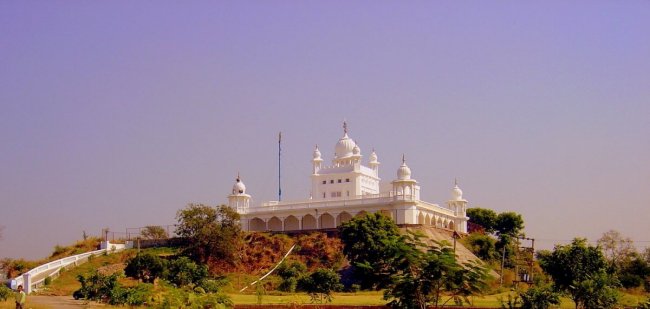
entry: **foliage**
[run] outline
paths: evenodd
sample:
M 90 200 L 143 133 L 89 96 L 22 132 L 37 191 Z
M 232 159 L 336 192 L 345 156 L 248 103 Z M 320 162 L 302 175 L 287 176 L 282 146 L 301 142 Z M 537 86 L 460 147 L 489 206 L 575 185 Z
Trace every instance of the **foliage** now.
M 575 303 L 577 308 L 609 308 L 615 304 L 617 299 L 617 295 L 615 290 L 616 282 L 606 273 L 607 263 L 599 248 L 587 244 L 587 239 L 575 238 L 570 245 L 557 245 L 550 254 L 538 255 L 542 269 L 551 276 L 555 286 L 558 290 L 567 292 Z M 598 307 L 593 307 L 593 305 L 598 305 Z
M 278 287 L 278 290 L 288 292 L 295 292 L 297 285 L 298 281 L 306 274 L 307 268 L 304 264 L 298 261 L 294 261 L 290 262 L 285 261 L 277 268 L 277 274 L 283 279 Z
M 260 271 L 269 269 L 276 265 L 293 244 L 292 239 L 286 235 L 281 234 L 269 235 L 268 233 L 252 232 L 245 235 L 244 240 L 244 244 L 239 253 L 239 263 L 234 268 L 233 272 L 255 273 Z
M 467 215 L 470 219 L 469 218 L 469 222 L 479 225 L 488 233 L 493 233 L 495 230 L 497 215 L 495 211 L 490 209 L 480 208 L 467 208 Z
M 476 262 L 469 262 L 461 265 L 457 261 L 453 249 L 447 243 L 439 243 L 428 248 L 426 252 L 420 250 L 422 245 L 418 235 L 409 236 L 405 235 L 403 239 L 406 246 L 402 246 L 396 254 L 398 258 L 398 272 L 392 276 L 392 283 L 385 292 L 384 298 L 391 301 L 387 304 L 394 308 L 426 308 L 430 305 L 438 308 L 453 300 L 458 306 L 469 302 L 468 296 L 478 294 L 487 287 L 486 282 L 488 277 L 486 268 Z
M 398 228 L 393 220 L 379 213 L 375 213 L 360 217 L 356 217 L 345 223 L 339 227 L 340 237 L 344 245 L 343 250 L 344 253 L 354 268 L 353 274 L 363 289 L 380 289 L 386 287 L 390 282 L 390 276 L 394 272 L 394 268 L 392 264 L 394 260 L 394 248 L 389 248 L 397 244 L 400 237 Z
M 167 262 L 163 259 L 150 253 L 139 253 L 133 258 L 129 260 L 124 270 L 126 275 L 133 278 L 141 280 L 147 283 L 153 283 L 156 278 L 164 277 L 167 266 Z
M 498 260 L 500 258 L 500 254 L 496 250 L 495 246 L 496 242 L 494 238 L 488 235 L 477 233 L 473 233 L 468 236 L 462 239 L 463 242 L 468 249 L 478 257 L 483 260 L 486 261 Z
M 96 271 L 87 276 L 81 275 L 78 276 L 78 280 L 81 284 L 81 288 L 73 293 L 73 297 L 76 299 L 84 298 L 85 299 L 101 301 L 108 301 L 113 296 L 115 296 L 121 293 L 121 288 L 118 282 L 118 274 L 104 275 Z
M 204 265 L 197 264 L 188 258 L 183 256 L 176 259 L 170 262 L 168 268 L 168 275 L 166 279 L 171 283 L 179 287 L 192 284 L 196 284 L 208 277 L 208 268 Z
M 0 269 L 4 270 L 8 278 L 13 278 L 18 276 L 32 268 L 36 267 L 38 264 L 38 262 L 32 261 L 28 261 L 24 259 L 15 259 L 5 258 L 0 261 Z
M 545 309 L 549 308 L 554 305 L 556 306 L 560 304 L 560 294 L 555 291 L 549 286 L 534 286 L 529 288 L 524 292 L 518 293 L 521 300 L 521 308 L 528 309 Z
M 343 246 L 341 240 L 336 237 L 328 237 L 326 233 L 317 232 L 298 236 L 297 242 L 299 249 L 296 253 L 300 260 L 304 262 L 309 269 L 313 270 L 317 268 L 323 268 L 338 269 L 343 264 L 344 258 L 342 251 Z
M 342 290 L 343 286 L 340 282 L 340 277 L 335 271 L 328 269 L 321 269 L 316 270 L 308 276 L 301 278 L 298 283 L 299 289 L 306 292 L 310 295 L 312 303 L 315 302 L 320 303 L 324 302 L 328 303 L 332 301 L 331 293 L 333 292 Z
M 100 244 L 101 239 L 94 237 L 87 237 L 86 239 L 77 241 L 73 244 L 68 246 L 64 246 L 56 245 L 51 255 L 48 259 L 48 261 L 59 259 L 65 257 L 83 253 L 91 251 L 97 250 Z
M 646 285 L 645 286 L 646 290 L 650 291 L 650 269 L 650 264 L 641 256 L 637 254 L 633 254 L 635 255 L 628 261 L 622 265 L 618 272 L 618 277 L 622 286 L 626 288 L 634 288 Z
M 497 215 L 495 226 L 495 230 L 498 235 L 507 235 L 516 236 L 522 231 L 524 227 L 524 223 L 522 215 L 514 212 L 504 212 Z
M 141 232 L 141 236 L 145 239 L 166 239 L 168 238 L 168 234 L 166 230 L 163 227 L 159 226 L 146 226 Z
M 178 211 L 176 217 L 178 222 L 176 232 L 181 237 L 187 239 L 188 243 L 184 253 L 195 261 L 206 264 L 211 260 L 216 260 L 225 261 L 235 264 L 237 256 L 236 253 L 241 244 L 243 236 L 239 222 L 239 214 L 230 207 L 223 205 L 215 207 L 199 204 L 189 204 L 186 208 Z
M 609 262 L 611 267 L 615 270 L 619 270 L 623 263 L 629 260 L 633 255 L 635 251 L 632 241 L 629 237 L 624 237 L 619 231 L 611 230 L 604 233 L 600 239 L 598 239 L 597 244 L 602 250 L 605 257 Z
M 218 293 L 196 293 L 190 290 L 178 288 L 169 287 L 164 294 L 161 302 L 155 307 L 165 309 L 185 308 L 190 309 L 212 309 L 229 308 L 233 307 L 233 301 L 226 295 Z
M 0 301 L 4 301 L 8 299 L 13 295 L 13 291 L 9 288 L 2 284 L 0 284 Z
M 618 302 L 620 296 L 618 291 L 616 289 L 617 284 L 615 280 L 605 272 L 600 272 L 590 276 L 584 280 L 580 281 L 575 281 L 569 290 L 576 304 L 576 308 L 614 308 Z

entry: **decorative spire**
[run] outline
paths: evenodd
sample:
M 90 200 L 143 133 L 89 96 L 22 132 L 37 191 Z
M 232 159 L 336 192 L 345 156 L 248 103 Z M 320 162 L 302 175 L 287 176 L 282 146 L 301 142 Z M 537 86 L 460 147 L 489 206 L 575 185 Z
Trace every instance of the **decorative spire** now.
M 343 124 L 344 134 L 347 134 L 348 133 L 348 129 L 346 120 L 344 118 Z
M 403 152 L 402 159 L 402 164 L 405 164 L 405 155 Z
M 458 182 L 456 177 L 454 180 L 455 187 L 456 186 L 458 186 Z
M 240 173 L 238 170 L 237 179 L 236 177 L 236 182 L 240 182 Z

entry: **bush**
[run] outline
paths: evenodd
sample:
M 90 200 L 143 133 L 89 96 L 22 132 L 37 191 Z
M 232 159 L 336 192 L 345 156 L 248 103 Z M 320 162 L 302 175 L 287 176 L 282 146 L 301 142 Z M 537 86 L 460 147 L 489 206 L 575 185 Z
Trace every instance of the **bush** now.
M 200 281 L 199 280 L 198 287 L 199 287 L 203 289 L 205 293 L 217 293 L 221 287 L 225 285 L 227 281 L 225 278 L 220 280 L 214 279 L 204 279 Z
M 208 274 L 208 270 L 207 266 L 197 264 L 188 258 L 186 257 L 181 257 L 170 262 L 168 267 L 169 271 L 165 279 L 179 287 L 191 284 L 196 284 L 202 280 L 207 278 Z
M 281 264 L 278 268 L 278 274 L 282 280 L 279 286 L 278 285 L 278 290 L 288 292 L 295 292 L 297 286 L 298 280 L 302 278 L 307 270 L 306 266 L 302 263 L 298 261 L 291 262 L 285 262 Z
M 131 288 L 124 288 L 118 283 L 118 274 L 106 275 L 95 272 L 87 276 L 79 275 L 78 279 L 82 286 L 81 288 L 73 293 L 74 299 L 86 299 L 109 303 L 111 305 L 125 305 L 123 304 L 138 306 L 146 304 L 147 301 L 152 298 L 152 284 L 139 284 L 135 287 Z
M 8 299 L 12 296 L 13 292 L 11 289 L 3 285 L 0 285 L 0 301 L 4 301 Z
M 340 281 L 340 277 L 335 271 L 328 269 L 318 269 L 309 275 L 309 276 L 301 278 L 298 282 L 298 288 L 301 290 L 306 292 L 310 295 L 312 303 L 315 302 L 322 303 L 323 301 L 328 302 L 332 302 L 331 292 L 340 291 L 343 287 Z
M 545 309 L 549 308 L 553 305 L 560 305 L 560 295 L 549 287 L 545 286 L 541 286 L 539 287 L 531 287 L 525 292 L 519 294 L 522 304 L 521 308 L 528 309 Z
M 167 269 L 167 264 L 165 260 L 155 255 L 148 253 L 140 253 L 133 258 L 129 260 L 125 269 L 125 274 L 130 277 L 141 280 L 146 283 L 153 283 L 156 278 L 163 277 Z

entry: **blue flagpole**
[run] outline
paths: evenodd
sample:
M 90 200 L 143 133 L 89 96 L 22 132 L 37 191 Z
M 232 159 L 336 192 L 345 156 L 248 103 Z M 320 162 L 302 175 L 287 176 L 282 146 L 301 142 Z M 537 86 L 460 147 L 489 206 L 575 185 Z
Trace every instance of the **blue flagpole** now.
M 281 187 L 281 139 L 282 135 L 280 131 L 278 137 L 278 201 L 281 201 L 282 192 Z

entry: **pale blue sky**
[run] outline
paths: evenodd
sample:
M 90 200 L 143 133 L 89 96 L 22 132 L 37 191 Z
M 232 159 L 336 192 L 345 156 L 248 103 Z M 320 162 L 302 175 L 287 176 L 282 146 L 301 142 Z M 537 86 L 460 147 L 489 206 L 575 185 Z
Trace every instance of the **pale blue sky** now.
M 528 234 L 546 248 L 580 235 L 594 240 L 611 228 L 633 238 L 639 248 L 650 244 L 650 1 L 559 1 L 527 2 L 413 1 L 409 2 L 363 1 L 136 2 L 128 1 L 92 2 L 81 1 L 5 2 L 0 4 L 0 224 L 6 227 L 0 244 L 0 257 L 45 257 L 55 244 L 69 244 L 86 232 L 97 235 L 103 226 L 116 230 L 153 224 L 174 224 L 175 212 L 189 202 L 224 203 L 238 170 L 257 204 L 277 195 L 277 132 L 283 131 L 283 192 L 285 199 L 308 198 L 311 151 L 318 143 L 326 161 L 331 159 L 344 117 L 366 157 L 374 146 L 381 162 L 380 177 L 393 180 L 403 152 L 426 201 L 444 203 L 457 176 L 470 205 L 523 213 Z

